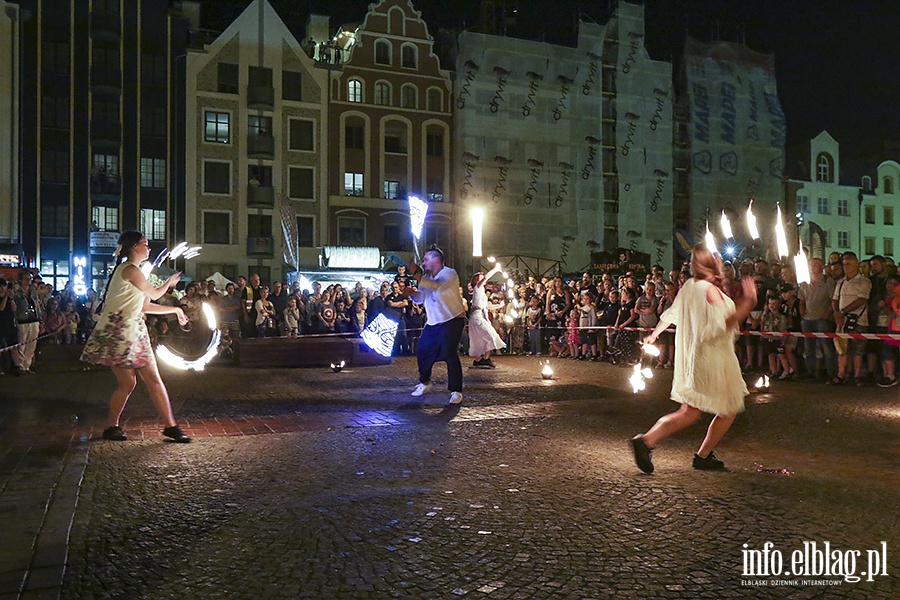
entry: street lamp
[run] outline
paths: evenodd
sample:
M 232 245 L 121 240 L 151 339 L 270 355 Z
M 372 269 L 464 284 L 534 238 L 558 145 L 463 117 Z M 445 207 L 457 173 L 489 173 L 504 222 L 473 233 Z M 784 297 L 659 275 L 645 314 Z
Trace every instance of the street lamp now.
M 482 240 L 483 224 L 485 213 L 484 209 L 480 207 L 472 207 L 470 210 L 470 214 L 472 222 L 472 254 L 473 258 L 479 257 L 483 257 L 482 248 Z

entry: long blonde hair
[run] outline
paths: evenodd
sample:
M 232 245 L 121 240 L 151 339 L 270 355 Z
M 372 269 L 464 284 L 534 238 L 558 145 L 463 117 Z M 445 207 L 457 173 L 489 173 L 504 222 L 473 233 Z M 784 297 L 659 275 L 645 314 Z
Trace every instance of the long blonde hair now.
M 694 245 L 692 249 L 691 260 L 691 270 L 694 278 L 709 281 L 725 293 L 723 264 L 721 258 L 709 250 L 703 241 Z

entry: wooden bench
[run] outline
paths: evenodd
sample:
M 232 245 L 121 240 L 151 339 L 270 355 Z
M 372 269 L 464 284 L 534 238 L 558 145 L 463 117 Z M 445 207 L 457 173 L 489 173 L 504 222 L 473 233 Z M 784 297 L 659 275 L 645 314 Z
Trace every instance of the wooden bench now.
M 325 367 L 345 361 L 345 366 L 373 366 L 391 364 L 391 358 L 382 356 L 371 349 L 359 338 L 324 337 L 303 337 L 295 338 L 280 337 L 276 338 L 250 338 L 234 340 L 233 345 L 236 363 L 242 367 L 262 368 L 277 367 Z

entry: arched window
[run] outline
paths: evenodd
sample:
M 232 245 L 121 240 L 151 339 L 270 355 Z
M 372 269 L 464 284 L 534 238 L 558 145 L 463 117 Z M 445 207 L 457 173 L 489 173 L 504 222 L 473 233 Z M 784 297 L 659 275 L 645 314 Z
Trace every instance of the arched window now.
M 816 181 L 831 183 L 834 181 L 833 164 L 833 158 L 827 153 L 822 152 L 818 155 L 816 163 Z
M 378 105 L 389 106 L 391 105 L 391 86 L 388 82 L 380 81 L 375 84 L 374 95 L 374 103 Z
M 411 84 L 404 84 L 401 89 L 401 107 L 414 109 L 418 108 L 417 91 L 416 87 Z
M 389 32 L 394 35 L 405 35 L 404 26 L 404 17 L 403 10 L 400 8 L 395 6 L 389 10 L 388 15 L 389 27 Z
M 418 49 L 414 44 L 405 43 L 401 48 L 401 66 L 404 68 L 413 69 L 417 69 L 417 59 Z
M 868 191 L 872 191 L 872 178 L 867 175 L 862 177 L 862 184 L 863 190 Z
M 357 79 L 352 79 L 348 81 L 347 96 L 348 101 L 353 102 L 363 102 L 363 89 L 362 82 Z
M 443 92 L 438 88 L 433 87 L 428 89 L 427 96 L 427 109 L 432 112 L 443 112 Z
M 883 194 L 894 194 L 894 181 L 892 177 L 886 176 L 882 179 L 883 183 Z
M 391 65 L 391 45 L 389 41 L 384 39 L 379 39 L 375 41 L 375 63 L 381 65 Z

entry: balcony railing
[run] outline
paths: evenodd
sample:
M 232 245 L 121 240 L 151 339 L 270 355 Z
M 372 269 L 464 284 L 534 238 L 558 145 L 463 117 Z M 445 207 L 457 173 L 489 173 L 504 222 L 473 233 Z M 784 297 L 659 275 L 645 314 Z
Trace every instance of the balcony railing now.
M 90 180 L 90 193 L 100 195 L 120 195 L 121 191 L 121 180 L 117 177 L 100 174 L 92 174 Z
M 272 110 L 274 106 L 274 88 L 270 85 L 248 85 L 247 94 L 248 108 L 258 110 Z
M 274 254 L 274 237 L 251 236 L 247 236 L 247 257 L 270 256 Z
M 248 135 L 248 148 L 247 152 L 248 158 L 257 158 L 270 159 L 274 158 L 275 150 L 275 144 L 273 136 L 266 134 L 254 134 L 252 133 Z
M 247 189 L 247 203 L 248 207 L 273 207 L 275 203 L 274 187 L 251 183 Z

